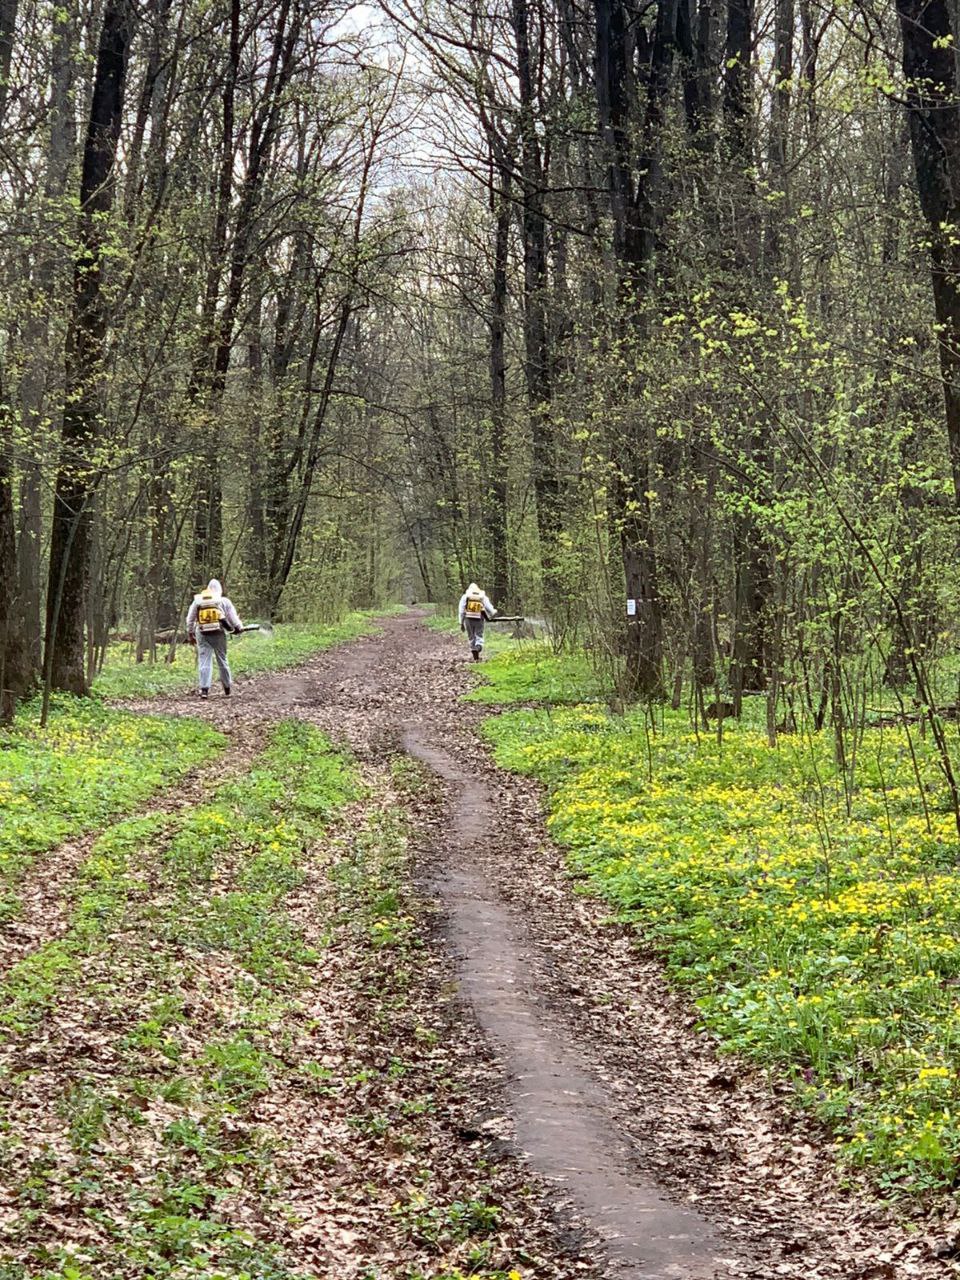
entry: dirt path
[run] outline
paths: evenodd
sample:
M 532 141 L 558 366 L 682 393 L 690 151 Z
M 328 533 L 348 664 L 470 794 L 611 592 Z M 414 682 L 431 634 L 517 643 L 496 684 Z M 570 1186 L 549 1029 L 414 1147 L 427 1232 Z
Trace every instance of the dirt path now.
M 438 868 L 435 887 L 445 913 L 445 938 L 456 963 L 461 989 L 485 1033 L 497 1048 L 507 1076 L 518 1141 L 533 1166 L 567 1195 L 603 1240 L 615 1274 L 633 1280 L 657 1280 L 661 1277 L 711 1278 L 728 1272 L 719 1236 L 700 1215 L 670 1203 L 651 1182 L 626 1174 L 630 1147 L 606 1110 L 608 1091 L 588 1073 L 582 1055 L 546 1009 L 538 956 L 490 879 L 469 856 L 472 849 L 489 838 L 496 797 L 421 728 L 411 727 L 403 734 L 404 747 L 448 783 L 452 794 L 451 851 L 458 851 Z
M 626 933 L 605 923 L 601 906 L 573 892 L 560 855 L 544 835 L 537 788 L 494 768 L 473 731 L 481 712 L 457 701 L 470 679 L 460 638 L 433 634 L 414 616 L 385 621 L 383 633 L 320 656 L 294 674 L 262 677 L 239 686 L 235 699 L 167 701 L 166 710 L 201 714 L 230 731 L 272 715 L 298 715 L 318 725 L 374 767 L 404 749 L 438 776 L 439 790 L 416 804 L 423 881 L 439 912 L 438 940 L 465 1002 L 500 1061 L 509 1130 L 533 1167 L 557 1189 L 558 1199 L 605 1241 L 589 1260 L 605 1278 L 705 1280 L 709 1277 L 872 1280 L 956 1275 L 956 1265 L 937 1256 L 938 1245 L 955 1227 L 934 1217 L 903 1232 L 883 1208 L 844 1187 L 824 1133 L 789 1109 L 789 1098 L 734 1062 L 719 1060 L 686 1006 L 665 987 L 658 964 L 641 953 Z

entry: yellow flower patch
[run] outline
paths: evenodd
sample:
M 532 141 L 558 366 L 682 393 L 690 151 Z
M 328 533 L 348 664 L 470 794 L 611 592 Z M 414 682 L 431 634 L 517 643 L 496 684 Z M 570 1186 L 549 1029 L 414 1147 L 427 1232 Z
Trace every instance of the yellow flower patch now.
M 665 712 L 655 734 L 641 714 L 608 718 L 594 706 L 506 713 L 487 723 L 501 765 L 541 778 L 550 791 L 550 831 L 569 850 L 571 864 L 662 952 L 672 977 L 685 986 L 723 1045 L 791 1074 L 808 1104 L 834 1127 L 850 1159 L 915 1190 L 954 1184 L 960 1158 L 960 844 L 941 778 L 926 742 L 914 741 L 920 775 L 917 779 L 904 735 L 889 728 L 865 731 L 852 777 L 838 774 L 830 738 L 797 735 L 769 748 L 764 735 L 727 722 L 722 740 L 691 733 L 685 714 Z

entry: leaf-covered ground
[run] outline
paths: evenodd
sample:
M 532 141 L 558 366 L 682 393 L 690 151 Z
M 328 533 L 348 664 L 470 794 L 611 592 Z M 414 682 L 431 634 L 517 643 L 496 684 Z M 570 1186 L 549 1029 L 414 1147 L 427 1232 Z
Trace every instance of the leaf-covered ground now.
M 154 716 L 136 715 L 105 707 L 98 702 L 65 698 L 55 703 L 45 730 L 38 727 L 36 706 L 24 706 L 14 726 L 0 731 L 0 920 L 13 917 L 18 911 L 18 885 L 37 854 L 67 839 L 97 828 L 117 814 L 133 810 L 163 786 L 169 785 L 215 755 L 225 741 L 214 727 Z
M 543 831 L 539 786 L 493 766 L 475 734 L 482 712 L 458 700 L 476 676 L 460 642 L 404 619 L 287 675 L 240 681 L 235 698 L 146 700 L 140 709 L 191 714 L 226 734 L 229 744 L 205 791 L 192 779 L 136 817 L 108 828 L 64 880 L 60 921 L 9 969 L 0 1007 L 0 1278 L 96 1278 L 402 1280 L 613 1278 L 606 1251 L 580 1213 L 539 1178 L 536 1140 L 520 1159 L 513 1120 L 526 1087 L 486 1045 L 455 987 L 457 940 L 435 925 L 423 891 L 463 863 L 496 896 L 528 966 L 522 980 L 536 1011 L 592 1081 L 590 1100 L 619 1134 L 611 1165 L 704 1214 L 727 1247 L 723 1275 L 793 1280 L 954 1275 L 955 1224 L 947 1202 L 890 1207 L 849 1179 L 824 1128 L 795 1108 L 796 1087 L 785 1072 L 767 1079 L 736 1057 L 721 1057 L 687 996 L 665 984 L 662 960 L 637 948 L 635 928 L 610 923 L 601 900 L 573 893 L 563 854 Z M 400 751 L 406 725 L 418 725 L 443 746 L 456 776 L 481 782 L 488 839 L 462 850 L 451 844 L 450 790 L 424 781 Z M 544 751 L 576 712 L 555 711 L 524 742 Z M 548 662 L 538 654 L 531 700 L 543 702 Z M 512 699 L 523 697 L 523 658 L 512 658 Z M 37 857 L 33 884 L 69 844 Z M 522 736 L 507 716 L 501 740 L 519 748 Z M 282 716 L 310 722 L 271 728 Z M 333 751 L 318 730 L 353 753 Z
M 889 726 L 863 732 L 855 774 L 838 771 L 829 739 L 785 736 L 776 749 L 750 727 L 727 727 L 721 739 L 693 731 L 684 713 L 614 717 L 596 707 L 510 713 L 488 723 L 499 763 L 540 778 L 550 790 L 550 830 L 571 853 L 571 865 L 665 956 L 673 978 L 692 993 L 706 1025 L 729 1047 L 790 1075 L 802 1099 L 842 1137 L 845 1159 L 868 1168 L 880 1185 L 918 1192 L 955 1187 L 960 1165 L 960 1015 L 955 984 L 960 981 L 959 898 L 956 827 L 929 745 Z M 502 680 L 513 701 L 520 666 L 489 666 L 491 697 Z M 528 677 L 539 686 L 540 676 L 527 664 Z
M 553 1230 L 514 1166 L 497 1160 L 476 1113 L 490 1069 L 462 1023 L 424 942 L 406 866 L 406 829 L 393 787 L 414 785 L 410 773 L 380 774 L 374 790 L 314 729 L 290 721 L 269 732 L 269 744 L 248 771 L 223 783 L 207 802 L 121 821 L 103 832 L 77 874 L 72 915 L 65 931 L 11 967 L 0 994 L 0 1276 L 20 1280 L 312 1278 L 334 1280 L 574 1275 L 573 1261 L 550 1261 Z

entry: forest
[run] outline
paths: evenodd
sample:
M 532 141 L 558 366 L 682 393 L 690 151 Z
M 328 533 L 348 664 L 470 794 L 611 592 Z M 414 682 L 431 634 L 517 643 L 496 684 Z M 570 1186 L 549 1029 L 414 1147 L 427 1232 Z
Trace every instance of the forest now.
M 947 703 L 957 590 L 952 568 L 960 463 L 954 171 L 959 164 L 953 21 L 946 5 L 820 7 L 815 1 L 466 5 L 304 6 L 295 0 L 203 6 L 123 3 L 65 8 L 12 0 L 0 14 L 3 236 L 2 679 L 7 708 L 44 678 L 50 688 L 83 693 L 101 665 L 110 634 L 132 634 L 147 661 L 208 576 L 220 575 L 251 615 L 302 621 L 393 600 L 452 599 L 475 577 L 509 610 L 549 618 L 555 643 L 588 643 L 622 700 L 684 697 L 740 705 L 744 692 L 767 692 L 770 724 L 853 724 L 884 686 L 911 689 L 923 706 Z
M 960 13 L 940 0 L 0 0 L 0 1280 L 647 1280 L 652 1274 L 754 1280 L 913 1280 L 955 1275 L 960 1251 L 960 736 Z M 215 578 L 253 630 L 229 638 L 230 668 L 195 668 L 189 607 Z M 458 598 L 473 582 L 510 621 L 467 628 Z

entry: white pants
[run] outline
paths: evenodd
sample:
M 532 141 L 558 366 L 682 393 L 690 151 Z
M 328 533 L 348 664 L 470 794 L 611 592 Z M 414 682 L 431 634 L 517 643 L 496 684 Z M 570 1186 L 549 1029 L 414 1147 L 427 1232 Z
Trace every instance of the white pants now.
M 209 633 L 197 632 L 198 676 L 200 689 L 209 689 L 211 681 L 214 657 L 218 666 L 221 683 L 225 690 L 232 687 L 232 678 L 227 656 L 227 635 L 222 631 Z

